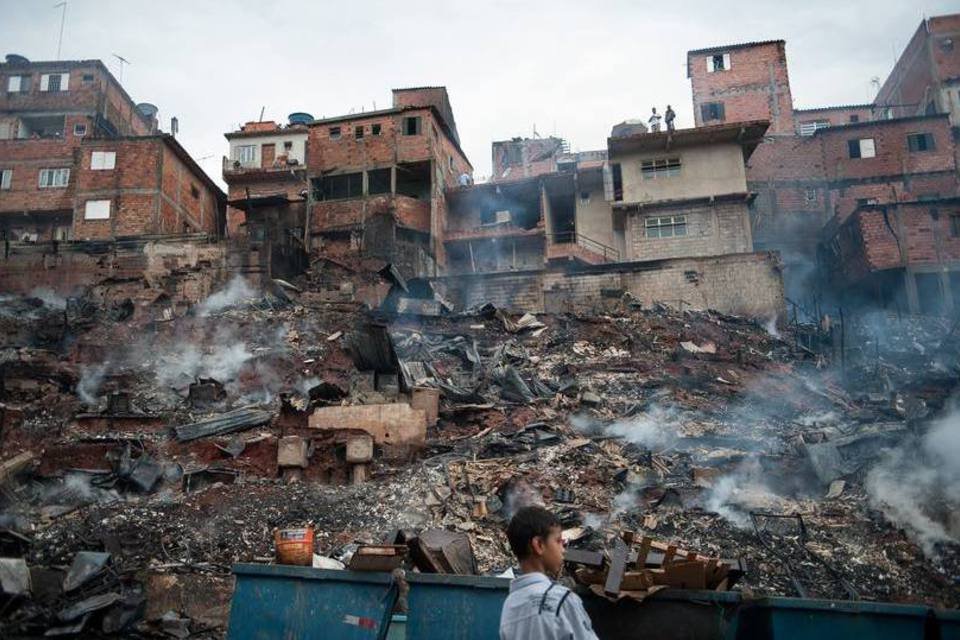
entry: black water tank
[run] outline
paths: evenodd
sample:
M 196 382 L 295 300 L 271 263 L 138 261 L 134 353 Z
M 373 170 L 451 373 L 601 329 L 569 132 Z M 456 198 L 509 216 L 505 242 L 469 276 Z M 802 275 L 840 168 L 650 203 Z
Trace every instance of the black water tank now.
M 29 59 L 25 57 L 18 54 L 7 54 L 5 58 L 7 64 L 29 64 Z

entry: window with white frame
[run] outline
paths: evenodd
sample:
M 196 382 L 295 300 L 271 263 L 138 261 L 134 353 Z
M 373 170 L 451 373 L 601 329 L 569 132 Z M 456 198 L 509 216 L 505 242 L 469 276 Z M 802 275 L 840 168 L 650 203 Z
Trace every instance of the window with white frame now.
M 110 218 L 111 208 L 111 200 L 90 200 L 85 203 L 84 218 L 86 220 L 105 220 Z
M 873 158 L 876 154 L 874 138 L 866 138 L 864 139 L 848 140 L 848 147 L 849 157 L 854 159 L 861 158 Z
M 12 169 L 2 169 L 0 172 L 0 189 L 5 190 L 9 190 L 11 187 L 13 171 Z
M 707 65 L 707 71 L 711 73 L 719 71 L 723 71 L 731 69 L 731 65 L 730 54 L 726 53 L 716 54 L 706 57 Z
M 646 180 L 677 176 L 681 173 L 681 162 L 679 158 L 661 158 L 641 161 L 641 173 L 642 179 Z
M 24 93 L 29 91 L 31 82 L 31 75 L 15 75 L 13 76 L 9 76 L 7 80 L 7 93 Z
M 256 164 L 256 153 L 257 145 L 241 145 L 236 147 L 236 151 L 235 160 L 244 165 L 252 164 Z
M 91 170 L 111 170 L 115 168 L 116 153 L 112 151 L 93 151 L 91 154 L 91 161 L 90 166 Z
M 70 168 L 51 168 L 47 169 L 41 169 L 39 173 L 39 188 L 62 187 L 67 187 L 69 180 L 70 172 Z
M 83 123 L 76 123 L 74 126 L 74 136 L 81 137 L 85 136 L 87 131 L 87 125 Z
M 814 121 L 803 122 L 799 124 L 798 130 L 800 136 L 812 136 L 817 130 L 830 127 L 831 126 L 829 120 L 816 120 Z
M 69 73 L 57 73 L 53 74 L 42 74 L 40 89 L 43 92 L 54 92 L 67 91 L 69 82 Z
M 687 224 L 685 215 L 677 215 L 675 216 L 660 216 L 647 218 L 645 221 L 645 233 L 647 238 L 660 238 L 679 237 L 687 235 Z

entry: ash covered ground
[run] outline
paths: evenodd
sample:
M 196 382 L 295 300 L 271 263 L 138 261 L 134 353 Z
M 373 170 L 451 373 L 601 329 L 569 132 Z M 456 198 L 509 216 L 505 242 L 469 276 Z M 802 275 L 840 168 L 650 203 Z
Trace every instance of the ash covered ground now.
M 873 600 L 959 606 L 960 420 L 953 399 L 958 378 L 955 327 L 945 320 L 896 318 L 869 312 L 847 320 L 840 354 L 837 327 L 775 324 L 709 312 L 638 307 L 628 298 L 607 301 L 592 314 L 540 315 L 533 319 L 488 308 L 443 317 L 386 315 L 310 291 L 309 281 L 259 290 L 238 279 L 200 305 L 186 308 L 161 300 L 145 306 L 93 296 L 65 300 L 51 294 L 4 299 L 0 312 L 2 390 L 0 556 L 22 559 L 35 576 L 33 593 L 9 598 L 0 613 L 2 636 L 29 637 L 85 620 L 88 633 L 160 635 L 176 628 L 201 637 L 222 635 L 231 563 L 272 561 L 274 528 L 314 523 L 317 554 L 345 560 L 359 544 L 380 541 L 391 530 L 446 529 L 469 537 L 481 573 L 498 573 L 513 565 L 502 527 L 519 505 L 539 501 L 560 514 L 573 548 L 601 549 L 625 529 L 714 556 L 744 559 L 748 569 L 736 588 L 751 594 Z M 365 482 L 353 485 L 337 434 L 310 427 L 310 414 L 322 407 L 401 402 L 408 383 L 440 389 L 439 418 L 416 447 L 377 447 Z M 109 568 L 76 591 L 59 587 L 79 551 L 109 552 Z M 228 415 L 248 416 L 266 412 L 267 420 L 183 442 L 173 429 Z M 278 463 L 278 441 L 292 435 L 309 443 L 306 466 L 292 473 Z M 385 345 L 398 389 L 368 372 L 370 345 Z M 105 606 L 64 621 L 63 612 L 104 594 L 118 596 Z M 204 600 L 205 614 L 185 601 Z

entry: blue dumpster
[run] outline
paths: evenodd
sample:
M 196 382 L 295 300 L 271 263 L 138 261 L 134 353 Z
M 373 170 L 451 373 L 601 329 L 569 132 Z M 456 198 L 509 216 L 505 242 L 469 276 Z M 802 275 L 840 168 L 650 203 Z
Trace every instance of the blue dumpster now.
M 508 594 L 510 580 L 505 578 L 407 573 L 407 581 L 410 586 L 406 624 L 407 638 L 421 640 L 439 640 L 444 639 L 467 640 L 497 638 L 499 634 L 499 622 L 502 605 Z
M 901 640 L 923 640 L 928 628 L 936 624 L 930 608 L 916 605 L 905 605 L 860 601 L 838 601 L 792 598 L 763 598 L 753 602 L 740 611 L 739 638 L 770 638 L 776 640 L 791 640 L 808 639 L 825 640 L 855 638 L 887 638 Z
M 303 567 L 268 565 L 237 565 L 233 568 L 237 578 L 228 630 L 229 640 L 308 638 L 391 640 L 477 639 L 498 637 L 499 617 L 510 583 L 503 578 L 406 573 L 409 586 L 407 614 L 391 616 L 399 592 L 390 574 L 322 570 Z M 823 640 L 854 638 L 960 640 L 960 611 L 938 611 L 922 606 L 856 601 L 838 601 L 786 598 L 744 599 L 739 592 L 664 590 L 639 603 L 629 600 L 611 602 L 580 591 L 598 635 L 606 640 L 644 638 L 648 640 L 697 638 L 707 640 Z
M 231 640 L 287 640 L 293 638 L 325 638 L 333 640 L 381 640 L 385 639 L 398 591 L 389 573 L 362 573 L 283 565 L 263 565 L 243 564 L 233 566 L 236 579 L 227 637 Z

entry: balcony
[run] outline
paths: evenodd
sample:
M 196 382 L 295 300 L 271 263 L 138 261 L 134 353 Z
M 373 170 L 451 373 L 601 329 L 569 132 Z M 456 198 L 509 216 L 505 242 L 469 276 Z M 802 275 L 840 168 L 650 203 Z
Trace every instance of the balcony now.
M 277 179 L 289 175 L 292 179 L 302 180 L 306 166 L 295 158 L 289 158 L 285 156 L 279 156 L 270 164 L 264 167 L 259 161 L 253 162 L 245 162 L 224 156 L 222 160 L 222 170 L 224 179 L 228 182 L 233 178 L 248 178 L 252 179 L 261 178 Z
M 544 235 L 544 227 L 538 226 L 528 229 L 509 223 L 495 223 L 483 225 L 470 229 L 456 229 L 448 230 L 445 234 L 445 241 L 450 242 L 475 240 L 479 239 L 512 237 L 539 236 Z

